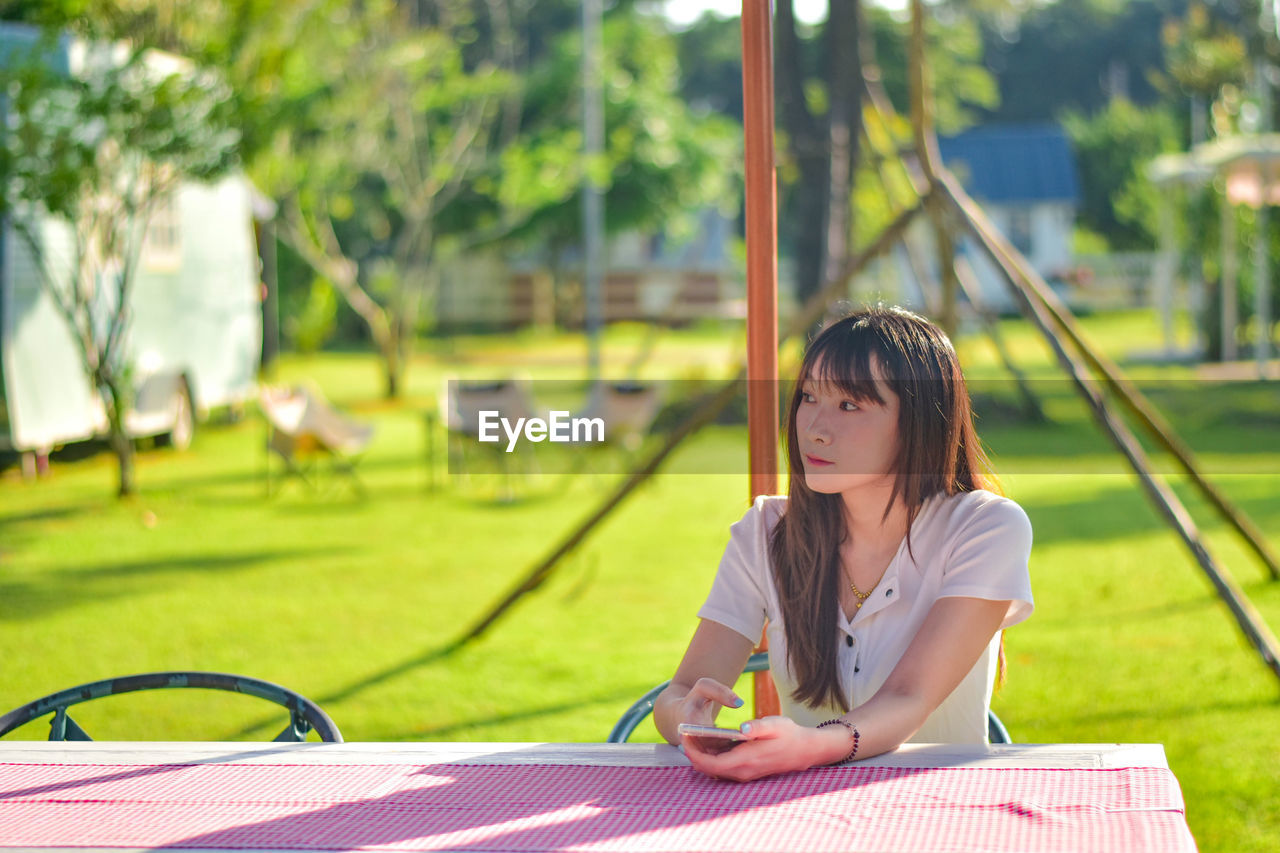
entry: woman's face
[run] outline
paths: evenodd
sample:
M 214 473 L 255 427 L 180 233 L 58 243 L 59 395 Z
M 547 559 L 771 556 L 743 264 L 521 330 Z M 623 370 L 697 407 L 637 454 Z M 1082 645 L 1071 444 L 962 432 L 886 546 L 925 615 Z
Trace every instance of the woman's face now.
M 876 388 L 884 403 L 853 400 L 832 383 L 818 381 L 823 374 L 821 362 L 815 363 L 811 372 L 801 383 L 802 396 L 796 415 L 796 434 L 803 462 L 805 481 L 812 491 L 827 494 L 835 494 L 869 486 L 893 483 L 893 467 L 898 447 L 898 397 L 883 380 L 879 365 L 873 357 L 872 372 Z

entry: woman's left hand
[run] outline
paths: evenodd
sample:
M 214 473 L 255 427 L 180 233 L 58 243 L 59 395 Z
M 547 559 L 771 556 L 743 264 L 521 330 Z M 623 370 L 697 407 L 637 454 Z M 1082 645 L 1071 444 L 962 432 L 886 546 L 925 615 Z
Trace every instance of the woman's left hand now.
M 697 739 L 685 736 L 683 742 L 685 753 L 695 769 L 711 777 L 737 781 L 748 781 L 776 774 L 807 769 L 822 760 L 821 750 L 822 736 L 818 730 L 801 726 L 785 716 L 771 716 L 750 721 L 741 727 L 750 739 L 738 743 L 730 749 L 720 752 L 713 752 L 702 749 Z

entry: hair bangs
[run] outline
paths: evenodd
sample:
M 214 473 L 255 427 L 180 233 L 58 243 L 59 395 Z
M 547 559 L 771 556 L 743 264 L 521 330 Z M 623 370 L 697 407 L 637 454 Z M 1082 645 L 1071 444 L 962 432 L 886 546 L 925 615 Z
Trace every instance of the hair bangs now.
M 876 385 L 876 372 L 872 356 L 877 355 L 876 361 L 881 361 L 874 347 L 874 337 L 865 324 L 849 323 L 851 335 L 827 335 L 816 340 L 806 356 L 802 377 L 821 386 L 831 386 L 858 403 L 870 401 L 883 406 L 885 402 Z

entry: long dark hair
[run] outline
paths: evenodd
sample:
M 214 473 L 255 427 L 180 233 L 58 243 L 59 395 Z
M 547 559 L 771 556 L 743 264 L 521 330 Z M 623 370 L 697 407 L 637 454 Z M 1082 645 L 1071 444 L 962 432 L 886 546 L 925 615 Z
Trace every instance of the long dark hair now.
M 893 468 L 896 477 L 885 511 L 886 518 L 899 497 L 907 507 L 908 550 L 910 554 L 910 526 L 928 497 L 994 487 L 990 464 L 976 437 L 968 391 L 954 349 L 945 334 L 928 320 L 901 308 L 877 306 L 851 314 L 827 325 L 808 346 L 790 402 L 786 427 L 790 476 L 788 508 L 770 537 L 770 554 L 787 640 L 789 665 L 797 686 L 792 695 L 799 702 L 815 706 L 835 704 L 849 711 L 840 682 L 834 636 L 841 583 L 840 544 L 848 536 L 841 495 L 814 492 L 806 484 L 796 425 L 803 383 L 817 366 L 822 374 L 814 379 L 830 383 L 855 401 L 883 402 L 874 384 L 873 357 L 884 380 L 899 399 L 898 446 Z

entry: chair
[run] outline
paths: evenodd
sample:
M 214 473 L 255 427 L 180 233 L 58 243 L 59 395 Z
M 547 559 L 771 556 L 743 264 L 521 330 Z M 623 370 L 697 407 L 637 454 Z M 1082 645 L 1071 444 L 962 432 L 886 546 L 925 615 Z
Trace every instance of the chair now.
M 285 387 L 263 386 L 259 394 L 259 402 L 269 427 L 268 450 L 275 453 L 283 462 L 286 476 L 295 476 L 310 487 L 314 485 L 308 475 L 316 458 L 323 456 L 329 458 L 331 471 L 347 475 L 356 491 L 363 493 L 364 488 L 354 468 L 371 441 L 374 433 L 373 426 L 357 422 L 334 409 L 317 389 L 303 386 Z M 270 471 L 268 467 L 268 492 L 270 492 Z
M 509 500 L 512 496 L 510 484 L 512 456 L 519 457 L 518 462 L 527 463 L 532 459 L 532 446 L 525 442 L 518 443 L 516 452 L 507 453 L 508 437 L 502 429 L 496 429 L 498 440 L 494 442 L 480 442 L 480 412 L 498 412 L 500 417 L 511 423 L 537 416 L 528 381 L 521 379 L 507 379 L 485 382 L 470 382 L 450 378 L 444 384 L 441 406 L 448 439 L 449 467 L 452 472 L 466 473 L 465 447 L 474 447 L 495 454 L 504 479 L 503 496 Z
M 608 743 L 625 743 L 644 719 L 653 711 L 654 703 L 659 694 L 670 684 L 669 680 L 649 690 L 627 709 L 614 726 L 607 739 Z M 988 741 L 993 744 L 1005 744 L 1012 743 L 1011 736 L 994 711 L 988 710 Z M 768 652 L 753 653 L 744 669 L 743 673 L 752 673 L 767 670 L 769 666 Z
M 658 413 L 660 401 L 657 386 L 632 382 L 597 382 L 592 386 L 584 409 L 574 416 L 578 418 L 599 418 L 605 423 L 605 443 L 619 445 L 629 452 L 634 452 L 640 445 Z
M 0 737 L 33 720 L 52 712 L 49 741 L 87 741 L 93 739 L 66 713 L 69 706 L 100 698 L 138 691 L 175 688 L 197 688 L 235 692 L 257 697 L 289 709 L 290 723 L 274 738 L 274 742 L 302 742 L 313 729 L 324 742 L 344 742 L 336 724 L 317 704 L 295 692 L 274 683 L 235 674 L 195 671 L 164 671 L 125 676 L 82 684 L 40 698 L 0 715 Z

